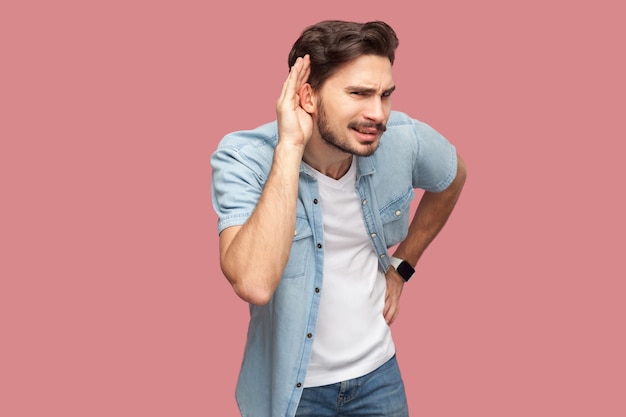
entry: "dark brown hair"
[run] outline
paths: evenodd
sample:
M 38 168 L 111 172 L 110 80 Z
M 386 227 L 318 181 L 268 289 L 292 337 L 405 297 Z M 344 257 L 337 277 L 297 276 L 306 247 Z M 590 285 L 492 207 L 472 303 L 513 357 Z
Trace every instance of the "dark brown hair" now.
M 393 65 L 395 57 L 395 51 L 398 46 L 398 39 L 394 30 L 387 23 L 380 21 L 361 23 L 336 20 L 326 20 L 313 25 L 306 28 L 293 46 L 289 54 L 288 61 L 289 68 L 293 65 L 297 58 L 309 53 L 311 60 L 311 70 L 308 82 L 314 89 L 319 89 L 327 78 L 333 75 L 342 65 L 362 55 L 376 55 L 388 58 Z

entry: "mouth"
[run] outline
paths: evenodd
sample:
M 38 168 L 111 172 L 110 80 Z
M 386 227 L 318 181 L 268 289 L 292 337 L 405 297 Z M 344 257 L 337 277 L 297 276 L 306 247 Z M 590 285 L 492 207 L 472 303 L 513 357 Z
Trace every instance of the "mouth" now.
M 354 131 L 365 141 L 369 142 L 377 140 L 386 130 L 386 126 L 383 124 L 353 124 L 348 126 Z

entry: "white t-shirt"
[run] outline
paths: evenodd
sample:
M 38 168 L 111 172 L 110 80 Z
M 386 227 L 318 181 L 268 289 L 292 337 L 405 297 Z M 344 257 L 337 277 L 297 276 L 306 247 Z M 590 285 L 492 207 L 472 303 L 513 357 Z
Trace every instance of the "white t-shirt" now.
M 317 180 L 323 220 L 324 238 L 324 276 L 316 332 L 304 387 L 327 385 L 362 376 L 378 368 L 394 355 L 395 349 L 390 329 L 383 317 L 383 312 L 386 284 L 384 273 L 379 267 L 377 256 L 363 221 L 360 199 L 355 189 L 356 173 L 356 164 L 354 160 L 349 170 L 339 181 L 326 176 L 306 165 Z

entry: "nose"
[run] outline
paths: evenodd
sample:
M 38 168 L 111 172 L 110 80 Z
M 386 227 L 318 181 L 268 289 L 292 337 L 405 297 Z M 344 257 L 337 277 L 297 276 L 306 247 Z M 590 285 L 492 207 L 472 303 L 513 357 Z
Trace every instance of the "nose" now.
M 368 119 L 376 123 L 382 123 L 385 119 L 386 105 L 387 104 L 383 102 L 383 98 L 377 95 L 373 95 L 368 101 L 367 106 L 364 112 L 364 116 Z

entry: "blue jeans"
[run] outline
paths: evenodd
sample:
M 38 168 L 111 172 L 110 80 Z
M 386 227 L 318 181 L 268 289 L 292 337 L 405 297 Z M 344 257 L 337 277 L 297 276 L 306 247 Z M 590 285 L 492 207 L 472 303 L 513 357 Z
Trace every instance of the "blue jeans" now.
M 295 417 L 347 417 L 351 416 L 360 417 L 373 416 L 382 417 L 408 417 L 408 406 L 403 383 L 395 356 L 382 366 L 370 373 L 361 377 L 325 386 L 304 388 Z

